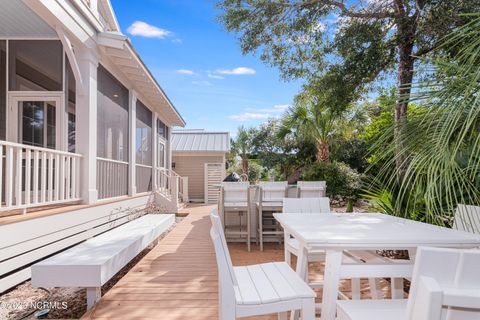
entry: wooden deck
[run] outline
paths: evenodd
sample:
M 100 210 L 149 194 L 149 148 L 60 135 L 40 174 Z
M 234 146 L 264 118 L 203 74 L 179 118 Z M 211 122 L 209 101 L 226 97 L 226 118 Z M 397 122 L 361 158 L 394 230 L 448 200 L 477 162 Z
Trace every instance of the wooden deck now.
M 209 214 L 213 206 L 197 206 L 186 209 L 190 214 L 182 221 L 151 251 L 116 284 L 102 298 L 83 318 L 88 319 L 128 319 L 167 319 L 171 320 L 182 319 L 196 320 L 217 319 L 217 302 L 218 296 L 216 264 L 213 246 L 209 235 L 210 223 Z M 229 244 L 230 251 L 234 265 L 240 265 L 283 260 L 283 245 L 275 244 L 267 244 L 264 252 L 260 252 L 254 245 L 251 253 L 247 252 L 245 244 Z M 350 289 L 349 281 L 343 281 L 341 290 L 348 294 Z M 276 314 L 264 317 L 256 317 L 253 319 L 277 319 Z M 368 294 L 368 284 L 362 287 L 362 294 Z M 383 286 L 388 297 L 388 285 L 385 281 Z

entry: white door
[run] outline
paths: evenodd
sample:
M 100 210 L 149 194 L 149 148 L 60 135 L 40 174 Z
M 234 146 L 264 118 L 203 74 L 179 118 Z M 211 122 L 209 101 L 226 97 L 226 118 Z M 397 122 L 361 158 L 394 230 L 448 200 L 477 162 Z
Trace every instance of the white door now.
M 7 135 L 7 140 L 10 141 L 33 146 L 61 150 L 65 150 L 67 143 L 67 130 L 64 126 L 65 122 L 64 108 L 62 108 L 61 97 L 57 95 L 37 95 L 39 96 L 15 95 L 11 94 L 8 112 Z
M 223 163 L 206 163 L 205 166 L 205 203 L 217 203 L 219 199 L 220 191 L 220 185 L 224 178 L 225 172 L 225 168 Z

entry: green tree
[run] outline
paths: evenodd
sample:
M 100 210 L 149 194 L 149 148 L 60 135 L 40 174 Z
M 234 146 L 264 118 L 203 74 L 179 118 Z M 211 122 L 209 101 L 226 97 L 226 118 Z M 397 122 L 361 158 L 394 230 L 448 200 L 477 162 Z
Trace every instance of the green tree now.
M 238 129 L 237 135 L 235 139 L 231 139 L 231 152 L 234 157 L 238 155 L 241 159 L 242 173 L 248 176 L 249 174 L 249 161 L 248 157 L 251 150 L 252 133 L 252 129 L 248 129 L 241 125 Z
M 295 132 L 290 132 L 289 134 L 281 135 L 281 120 L 274 119 L 270 119 L 253 130 L 252 137 L 252 156 L 260 160 L 265 167 L 273 173 L 278 172 L 278 176 L 282 176 L 291 183 L 295 183 L 303 170 L 306 166 L 315 161 L 315 147 L 311 142 Z
M 428 61 L 436 70 L 437 77 L 429 81 L 423 81 L 414 86 L 416 93 L 413 100 L 418 106 L 418 112 L 406 125 L 404 147 L 395 153 L 391 139 L 395 126 L 390 126 L 376 143 L 378 157 L 377 161 L 383 164 L 375 178 L 377 199 L 381 202 L 390 203 L 384 207 L 390 207 L 393 214 L 402 215 L 439 224 L 448 224 L 458 203 L 471 204 L 480 204 L 480 95 L 480 37 L 480 15 L 476 13 L 475 20 L 453 32 L 442 42 L 442 46 L 454 48 L 457 54 L 452 57 L 442 57 Z M 395 168 L 393 164 L 401 154 L 408 154 L 409 159 L 403 180 L 392 179 L 392 172 Z
M 371 82 L 384 76 L 396 68 L 397 92 L 394 112 L 397 174 L 403 178 L 408 155 L 404 153 L 402 132 L 407 120 L 407 109 L 411 91 L 411 87 L 417 60 L 432 52 L 443 35 L 470 20 L 469 16 L 462 16 L 461 13 L 476 12 L 480 11 L 480 2 L 476 0 L 457 1 L 453 0 L 405 0 L 359 1 L 354 2 L 343 0 L 280 0 L 276 1 L 254 0 L 222 0 L 217 5 L 221 12 L 219 19 L 228 31 L 237 33 L 243 54 L 260 51 L 260 58 L 266 63 L 279 68 L 284 79 L 303 78 L 307 80 L 307 87 L 316 87 L 325 105 L 345 108 L 360 96 Z

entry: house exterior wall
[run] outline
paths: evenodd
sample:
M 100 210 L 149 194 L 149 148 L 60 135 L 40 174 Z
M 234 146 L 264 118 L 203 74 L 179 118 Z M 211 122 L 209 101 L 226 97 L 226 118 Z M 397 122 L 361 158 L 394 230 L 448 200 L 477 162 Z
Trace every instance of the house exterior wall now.
M 175 168 L 172 169 L 181 176 L 188 177 L 188 187 L 189 197 L 191 201 L 204 201 L 205 183 L 205 163 L 225 163 L 225 154 L 219 153 L 215 153 L 211 154 L 207 153 L 196 154 L 192 153 L 182 154 L 177 152 L 173 152 L 172 157 L 172 164 L 175 164 Z

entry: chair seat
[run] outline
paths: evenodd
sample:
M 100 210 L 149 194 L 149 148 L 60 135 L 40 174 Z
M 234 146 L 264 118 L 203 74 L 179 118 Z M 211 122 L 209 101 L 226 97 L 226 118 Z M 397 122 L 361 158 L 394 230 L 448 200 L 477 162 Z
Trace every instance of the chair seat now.
M 235 288 L 236 300 L 238 305 L 255 305 L 306 298 L 315 298 L 315 292 L 284 262 L 274 262 L 247 266 L 242 266 L 234 267 L 234 271 L 238 284 Z
M 337 315 L 339 320 L 386 320 L 384 319 L 393 320 L 406 320 L 406 313 L 407 299 L 395 300 L 341 300 L 337 301 Z
M 224 209 L 232 210 L 239 209 L 244 209 L 248 208 L 248 202 L 244 201 L 237 201 L 233 202 L 224 202 L 223 205 Z
M 283 207 L 283 201 L 279 201 L 281 200 L 277 201 L 262 201 L 262 203 L 261 203 L 263 208 L 272 208 Z M 256 206 L 259 207 L 260 205 L 259 201 L 258 203 L 257 201 Z

